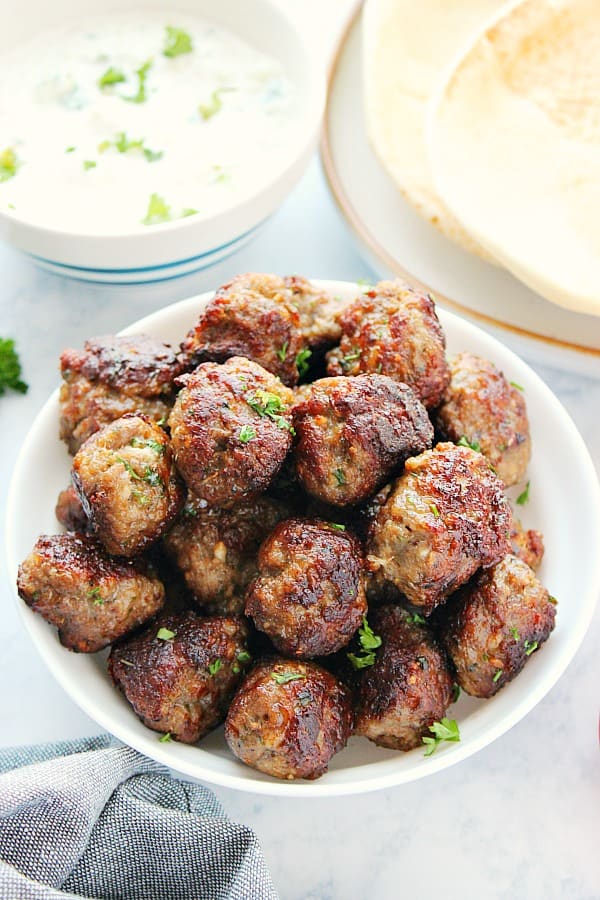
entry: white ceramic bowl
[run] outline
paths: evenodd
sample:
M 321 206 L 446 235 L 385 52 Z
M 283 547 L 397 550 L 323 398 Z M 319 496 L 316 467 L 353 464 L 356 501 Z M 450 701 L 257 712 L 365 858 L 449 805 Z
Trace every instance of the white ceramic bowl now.
M 0 238 L 30 255 L 36 263 L 59 274 L 85 280 L 112 283 L 141 283 L 170 279 L 211 266 L 242 247 L 276 209 L 303 174 L 318 139 L 325 96 L 325 73 L 315 61 L 310 48 L 285 14 L 268 0 L 178 0 L 176 8 L 169 13 L 192 12 L 229 30 L 282 64 L 297 94 L 293 127 L 289 142 L 289 155 L 273 168 L 268 182 L 258 183 L 252 195 L 211 218 L 192 216 L 134 232 L 87 235 L 50 229 L 19 220 L 17 213 L 0 212 Z M 0 54 L 45 30 L 100 14 L 106 17 L 112 10 L 124 12 L 123 0 L 56 0 L 52 4 L 41 0 L 23 0 L 4 15 L 0 36 Z M 130 5 L 143 15 L 144 10 L 165 10 L 170 7 L 166 0 L 138 0 Z
M 244 766 L 229 753 L 220 728 L 196 746 L 158 742 L 159 735 L 143 727 L 121 694 L 110 685 L 105 666 L 106 654 L 86 655 L 69 652 L 59 644 L 55 631 L 15 595 L 23 623 L 48 667 L 73 700 L 104 728 L 143 753 L 188 776 L 229 787 L 262 793 L 300 797 L 351 794 L 412 781 L 455 764 L 493 741 L 526 715 L 556 682 L 576 652 L 591 619 L 600 586 L 600 556 L 588 548 L 600 547 L 600 491 L 592 462 L 578 432 L 558 400 L 527 365 L 495 339 L 450 313 L 440 311 L 450 353 L 466 349 L 493 360 L 510 379 L 525 387 L 534 448 L 529 473 L 531 487 L 529 505 L 517 508 L 525 525 L 543 530 L 547 550 L 539 576 L 559 602 L 556 629 L 547 643 L 528 662 L 523 672 L 493 699 L 479 702 L 463 694 L 448 714 L 459 721 L 461 742 L 443 745 L 427 759 L 420 748 L 405 754 L 378 748 L 363 738 L 352 738 L 347 748 L 333 759 L 328 773 L 316 782 L 280 782 Z M 7 506 L 7 544 L 10 579 L 15 582 L 19 562 L 29 553 L 39 533 L 56 533 L 58 529 L 53 510 L 58 492 L 69 482 L 70 458 L 57 436 L 58 400 L 56 391 L 41 411 L 24 442 L 12 479 Z M 209 295 L 203 295 L 172 305 L 132 325 L 127 332 L 142 331 L 176 344 L 190 328 Z M 357 292 L 356 285 L 343 282 L 319 282 L 334 293 L 350 300 Z

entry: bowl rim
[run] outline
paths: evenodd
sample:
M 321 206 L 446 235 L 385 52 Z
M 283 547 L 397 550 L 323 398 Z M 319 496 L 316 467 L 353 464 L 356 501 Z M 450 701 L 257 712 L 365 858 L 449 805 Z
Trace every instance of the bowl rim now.
M 497 721 L 490 723 L 479 733 L 469 734 L 468 741 L 446 745 L 440 753 L 427 759 L 427 764 L 414 769 L 397 769 L 398 754 L 329 774 L 332 780 L 282 782 L 244 766 L 244 774 L 233 774 L 203 765 L 203 757 L 213 759 L 215 754 L 199 745 L 161 744 L 156 739 L 156 733 L 144 727 L 134 716 L 124 724 L 114 722 L 114 712 L 98 703 L 62 666 L 56 667 L 50 647 L 60 646 L 54 633 L 55 646 L 39 638 L 35 627 L 38 619 L 44 635 L 51 629 L 19 599 L 15 583 L 19 559 L 11 525 L 18 515 L 19 500 L 18 491 L 27 476 L 25 451 L 34 440 L 36 431 L 46 425 L 42 418 L 56 414 L 58 387 L 38 412 L 24 440 L 12 473 L 7 499 L 5 520 L 7 569 L 20 618 L 29 637 L 54 677 L 72 700 L 91 718 L 115 737 L 180 774 L 227 788 L 264 795 L 293 797 L 297 799 L 358 794 L 411 782 L 443 770 L 469 757 L 508 731 L 530 712 L 557 682 L 575 655 L 590 625 L 600 590 L 600 554 L 590 561 L 590 575 L 577 618 L 566 635 L 556 659 Z M 589 494 L 588 509 L 592 511 L 586 526 L 587 539 L 600 544 L 600 486 L 594 465 L 583 439 L 563 405 L 538 375 L 510 349 L 480 328 L 448 311 L 438 309 L 442 325 L 458 327 L 463 334 L 485 344 L 491 349 L 500 348 L 503 356 L 513 363 L 518 375 L 526 374 L 525 383 L 536 388 L 553 410 L 553 416 L 560 425 L 570 449 L 576 456 L 578 470 Z M 134 322 L 119 333 L 124 334 L 144 331 L 168 315 L 190 312 L 192 318 L 214 292 L 209 291 L 166 306 Z M 310 279 L 312 283 L 334 293 L 353 288 L 359 294 L 363 289 L 353 282 Z M 180 759 L 171 752 L 171 747 L 184 748 Z M 188 751 L 193 751 L 193 760 L 187 761 Z M 478 717 L 476 712 L 469 716 L 471 722 Z
M 82 232 L 73 228 L 69 229 L 50 227 L 20 217 L 13 211 L 0 208 L 0 226 L 11 232 L 10 241 L 4 234 L 3 239 L 13 244 L 12 235 L 25 234 L 35 235 L 37 241 L 47 239 L 76 242 L 79 248 L 101 242 L 109 250 L 111 245 L 150 239 L 156 243 L 164 234 L 176 236 L 182 233 L 205 232 L 206 247 L 201 248 L 204 255 L 219 249 L 210 243 L 210 233 L 214 230 L 222 234 L 224 229 L 230 236 L 219 244 L 232 242 L 257 227 L 260 223 L 247 224 L 238 236 L 238 229 L 226 229 L 231 216 L 239 216 L 242 210 L 247 217 L 251 209 L 260 202 L 264 202 L 267 196 L 282 183 L 293 177 L 293 184 L 297 180 L 296 169 L 304 170 L 309 153 L 318 143 L 326 101 L 327 85 L 325 65 L 316 65 L 315 55 L 311 52 L 308 34 L 296 24 L 292 15 L 282 6 L 277 5 L 273 0 L 245 0 L 259 7 L 284 27 L 304 56 L 306 77 L 296 86 L 302 99 L 302 114 L 296 118 L 290 132 L 289 153 L 281 155 L 268 180 L 259 183 L 248 193 L 228 206 L 210 216 L 188 216 L 144 227 L 139 223 L 133 230 L 115 231 Z M 68 268 L 90 268 L 109 272 L 104 266 L 76 267 L 61 261 L 54 263 Z M 225 28 L 250 44 L 241 26 L 239 30 Z M 37 254 L 19 243 L 19 247 L 35 258 Z M 210 21 L 210 14 L 201 14 Z M 278 205 L 287 194 L 279 198 Z M 130 271 L 124 267 L 117 271 Z M 244 17 L 239 21 L 243 25 Z

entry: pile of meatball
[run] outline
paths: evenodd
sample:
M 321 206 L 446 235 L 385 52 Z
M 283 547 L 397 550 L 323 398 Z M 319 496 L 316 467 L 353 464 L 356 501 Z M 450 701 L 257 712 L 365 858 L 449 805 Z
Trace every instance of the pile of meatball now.
M 244 763 L 280 779 L 318 778 L 353 732 L 394 751 L 423 747 L 456 698 L 458 686 L 474 697 L 489 698 L 514 678 L 554 629 L 555 602 L 534 574 L 544 552 L 541 534 L 521 529 L 504 491 L 524 479 L 531 451 L 525 396 L 491 362 L 466 352 L 447 361 L 443 334 L 432 297 L 400 282 L 383 281 L 344 303 L 302 278 L 247 273 L 218 289 L 178 349 L 143 335 L 97 337 L 61 355 L 60 434 L 72 455 L 71 485 L 60 494 L 56 512 L 65 533 L 41 536 L 19 569 L 18 591 L 25 602 L 58 629 L 59 641 L 71 651 L 93 653 L 109 646 L 108 674 L 143 723 L 166 740 L 195 743 L 223 722 L 228 747 Z

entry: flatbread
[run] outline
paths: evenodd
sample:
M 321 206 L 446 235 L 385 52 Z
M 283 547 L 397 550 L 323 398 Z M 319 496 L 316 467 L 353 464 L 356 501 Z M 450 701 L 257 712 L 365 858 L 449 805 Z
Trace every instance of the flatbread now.
M 485 29 L 448 78 L 431 107 L 427 130 L 427 150 L 437 190 L 464 227 L 517 277 L 552 302 L 579 312 L 600 315 L 600 0 L 525 0 L 508 8 L 491 27 Z
M 502 5 L 501 0 L 367 0 L 363 12 L 363 66 L 367 130 L 370 141 L 378 157 L 404 196 L 424 218 L 465 249 L 485 257 L 490 256 L 468 234 L 440 198 L 433 184 L 424 145 L 424 127 L 427 104 L 444 70 L 464 45 Z

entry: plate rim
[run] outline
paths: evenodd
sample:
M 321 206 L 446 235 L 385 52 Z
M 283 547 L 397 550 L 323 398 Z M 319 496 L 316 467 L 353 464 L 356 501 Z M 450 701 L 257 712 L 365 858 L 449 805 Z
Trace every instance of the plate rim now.
M 155 740 L 156 733 L 144 727 L 136 719 L 115 725 L 113 707 L 105 708 L 85 691 L 64 667 L 55 667 L 52 650 L 36 634 L 38 624 L 46 632 L 49 626 L 31 611 L 19 598 L 15 584 L 18 553 L 11 527 L 18 504 L 17 488 L 26 470 L 27 456 L 22 453 L 45 424 L 41 417 L 55 414 L 59 388 L 55 388 L 35 416 L 26 435 L 12 472 L 7 496 L 5 520 L 7 570 L 12 595 L 25 631 L 45 665 L 72 701 L 100 726 L 126 744 L 182 775 L 223 787 L 263 795 L 293 797 L 297 799 L 360 794 L 413 782 L 462 762 L 506 733 L 527 715 L 557 683 L 575 656 L 590 626 L 600 591 L 600 555 L 595 559 L 579 617 L 566 638 L 566 645 L 555 663 L 551 680 L 544 676 L 496 722 L 491 724 L 480 734 L 470 736 L 467 744 L 453 744 L 418 769 L 396 769 L 396 755 L 363 764 L 356 780 L 322 781 L 283 782 L 253 771 L 251 776 L 206 769 L 202 761 L 202 753 L 213 754 L 199 746 L 178 745 L 198 755 L 190 764 L 186 759 L 173 759 L 169 747 Z M 577 444 L 579 462 L 586 468 L 583 476 L 589 486 L 594 512 L 593 529 L 600 540 L 600 486 L 594 464 L 586 445 L 575 424 L 561 402 L 535 371 L 510 348 L 475 324 L 445 309 L 440 309 L 442 324 L 457 324 L 469 334 L 499 347 L 514 360 L 516 367 L 526 367 L 528 377 L 551 403 L 569 437 L 570 444 Z M 167 312 L 174 314 L 198 309 L 214 292 L 208 291 L 165 306 L 133 322 L 120 332 L 126 334 L 142 331 Z M 335 292 L 353 285 L 359 293 L 361 286 L 351 281 L 311 279 L 315 285 Z
M 341 60 L 351 35 L 355 28 L 360 28 L 363 3 L 359 3 L 350 16 L 335 44 L 327 74 L 326 99 L 319 148 L 320 159 L 329 190 L 338 210 L 353 234 L 375 257 L 397 276 L 433 295 L 441 304 L 461 317 L 465 317 L 526 340 L 534 340 L 539 346 L 553 347 L 565 351 L 574 352 L 584 358 L 600 359 L 600 350 L 550 336 L 546 336 L 516 325 L 511 324 L 466 306 L 460 302 L 429 286 L 413 274 L 383 247 L 378 240 L 364 224 L 344 188 L 335 163 L 331 137 L 331 115 L 333 93 Z

